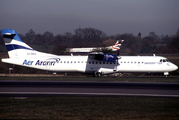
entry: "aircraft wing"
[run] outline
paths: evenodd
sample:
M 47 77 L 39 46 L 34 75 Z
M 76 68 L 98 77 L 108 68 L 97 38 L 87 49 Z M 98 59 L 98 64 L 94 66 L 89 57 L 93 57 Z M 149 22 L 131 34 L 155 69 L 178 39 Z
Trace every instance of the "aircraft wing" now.
M 94 59 L 95 60 L 109 62 L 115 62 L 117 58 L 117 55 L 112 54 L 108 54 L 100 52 L 93 52 L 88 55 L 91 60 Z

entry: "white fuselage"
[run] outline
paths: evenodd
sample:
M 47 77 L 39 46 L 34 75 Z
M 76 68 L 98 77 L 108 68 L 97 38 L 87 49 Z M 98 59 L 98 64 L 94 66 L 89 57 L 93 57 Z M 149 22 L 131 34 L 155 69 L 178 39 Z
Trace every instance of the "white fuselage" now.
M 67 48 L 66 52 L 76 52 L 83 53 L 87 53 L 95 51 L 100 51 L 104 49 L 111 50 L 111 51 L 115 51 L 118 49 L 113 49 L 112 46 L 107 46 L 109 47 L 100 47 L 86 48 Z
M 53 56 L 37 58 L 26 57 L 22 58 L 10 59 L 2 59 L 3 62 L 19 65 L 34 68 L 48 71 L 65 72 L 74 72 L 91 73 L 98 72 L 104 74 L 108 74 L 116 72 L 168 72 L 176 70 L 178 67 L 172 63 L 164 60 L 168 60 L 164 57 L 156 56 L 120 56 L 120 59 L 116 60 L 116 62 L 107 62 L 99 61 L 92 59 L 91 59 L 87 56 L 54 56 L 53 54 Z
M 85 48 L 68 48 L 67 47 L 66 52 L 73 52 L 76 53 L 74 52 L 82 53 L 80 52 L 85 53 L 92 52 L 106 50 L 116 51 L 119 50 L 121 45 L 124 40 L 120 40 L 119 42 L 119 40 L 114 44 L 116 45 L 105 47 L 99 47 Z

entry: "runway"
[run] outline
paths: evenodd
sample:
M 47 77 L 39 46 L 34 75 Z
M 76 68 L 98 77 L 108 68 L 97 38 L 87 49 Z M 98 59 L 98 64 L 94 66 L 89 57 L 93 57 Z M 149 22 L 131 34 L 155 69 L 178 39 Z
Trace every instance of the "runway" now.
M 179 97 L 179 84 L 177 83 L 149 83 L 129 82 L 93 82 L 86 82 L 72 81 L 74 82 L 68 81 L 36 81 L 16 80 L 12 81 L 6 80 L 1 80 L 0 83 L 0 97 L 36 97 L 67 96 L 132 96 L 139 97 L 143 96 L 148 97 Z

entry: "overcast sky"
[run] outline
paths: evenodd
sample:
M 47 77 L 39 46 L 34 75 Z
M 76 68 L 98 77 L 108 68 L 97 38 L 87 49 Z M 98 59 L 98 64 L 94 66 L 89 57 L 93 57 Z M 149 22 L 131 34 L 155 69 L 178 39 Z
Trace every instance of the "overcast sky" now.
M 19 33 L 26 34 L 31 28 L 37 33 L 43 34 L 44 32 L 49 31 L 55 35 L 62 34 L 66 32 L 70 32 L 74 34 L 74 30 L 79 27 L 84 28 L 93 28 L 101 30 L 108 35 L 113 35 L 127 33 L 131 33 L 137 35 L 140 31 L 143 37 L 147 35 L 152 31 L 159 35 L 174 35 L 179 27 L 179 0 L 0 0 L 0 29 L 15 29 Z

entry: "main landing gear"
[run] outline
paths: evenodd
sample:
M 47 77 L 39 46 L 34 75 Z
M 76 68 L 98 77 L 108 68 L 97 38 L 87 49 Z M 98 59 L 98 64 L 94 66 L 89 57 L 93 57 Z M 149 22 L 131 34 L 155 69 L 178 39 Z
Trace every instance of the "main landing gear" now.
M 94 72 L 93 77 L 99 77 L 103 74 L 101 72 Z

